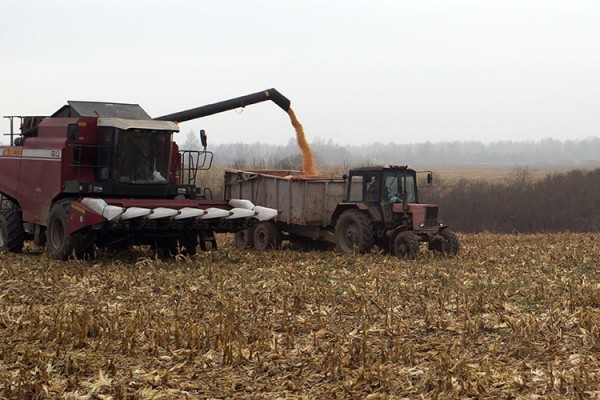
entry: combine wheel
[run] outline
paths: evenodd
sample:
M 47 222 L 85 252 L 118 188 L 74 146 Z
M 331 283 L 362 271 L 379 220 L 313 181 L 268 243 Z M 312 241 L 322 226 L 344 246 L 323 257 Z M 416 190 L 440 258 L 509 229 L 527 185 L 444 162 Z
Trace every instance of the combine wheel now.
M 355 209 L 350 209 L 342 213 L 337 222 L 335 227 L 336 245 L 338 251 L 344 254 L 351 254 L 355 252 L 362 253 L 366 253 L 370 251 L 373 245 L 374 235 L 373 229 L 370 218 L 365 214 Z
M 429 244 L 429 249 L 443 254 L 449 256 L 456 255 L 459 251 L 460 246 L 459 241 L 456 235 L 453 231 L 445 229 L 436 236 Z
M 22 218 L 20 212 L 14 209 L 5 209 L 0 212 L 0 252 L 11 252 L 18 253 L 22 252 L 24 241 L 24 234 Z
M 95 237 L 91 232 L 82 231 L 71 234 L 67 233 L 68 219 L 68 210 L 70 203 L 63 201 L 55 204 L 50 211 L 48 218 L 48 224 L 46 230 L 46 245 L 49 256 L 53 259 L 66 261 L 73 252 L 78 259 L 88 259 L 93 257 L 94 253 L 93 245 Z
M 254 248 L 259 251 L 265 251 L 270 249 L 275 248 L 280 246 L 282 242 L 282 233 L 273 222 L 269 221 L 264 221 L 255 226 L 253 237 Z
M 235 244 L 237 248 L 242 250 L 245 249 L 249 249 L 253 247 L 254 243 L 254 235 L 255 227 L 252 227 L 236 232 L 234 236 Z
M 417 236 L 414 232 L 410 231 L 405 231 L 396 235 L 394 239 L 393 246 L 393 251 L 394 255 L 400 259 L 405 258 L 412 258 L 418 253 L 419 249 L 419 241 Z

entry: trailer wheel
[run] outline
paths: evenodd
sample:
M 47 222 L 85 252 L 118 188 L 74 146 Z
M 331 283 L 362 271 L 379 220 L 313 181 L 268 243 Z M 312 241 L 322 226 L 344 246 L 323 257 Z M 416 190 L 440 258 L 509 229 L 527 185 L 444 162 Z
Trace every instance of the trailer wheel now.
M 251 227 L 237 232 L 234 235 L 234 239 L 236 247 L 241 250 L 245 249 L 249 249 L 253 247 L 254 243 L 254 235 L 255 227 Z
M 337 221 L 335 229 L 336 243 L 336 247 L 338 251 L 344 254 L 351 254 L 355 252 L 362 253 L 366 253 L 370 251 L 372 247 L 374 238 L 373 226 L 369 217 L 365 214 L 355 209 L 351 209 L 343 212 Z
M 419 249 L 419 241 L 417 236 L 414 232 L 410 231 L 405 231 L 396 235 L 394 239 L 393 245 L 393 249 L 394 255 L 400 259 L 405 258 L 412 258 L 418 253 Z
M 459 241 L 455 233 L 451 230 L 445 229 L 432 239 L 429 244 L 429 249 L 443 254 L 449 256 L 456 255 L 459 251 L 460 246 Z
M 67 233 L 68 219 L 68 209 L 71 203 L 67 201 L 57 202 L 51 209 L 48 218 L 48 224 L 46 230 L 46 245 L 49 256 L 53 259 L 66 261 L 74 251 L 76 259 L 91 259 L 94 255 L 94 247 L 95 235 L 91 232 L 85 230 L 71 234 Z
M 281 231 L 277 228 L 275 224 L 269 221 L 260 222 L 255 228 L 253 236 L 254 248 L 259 251 L 265 251 L 270 249 L 275 248 L 280 246 L 282 242 L 282 235 Z
M 18 253 L 22 252 L 24 241 L 24 233 L 21 213 L 14 209 L 5 209 L 0 212 L 0 252 L 9 252 Z

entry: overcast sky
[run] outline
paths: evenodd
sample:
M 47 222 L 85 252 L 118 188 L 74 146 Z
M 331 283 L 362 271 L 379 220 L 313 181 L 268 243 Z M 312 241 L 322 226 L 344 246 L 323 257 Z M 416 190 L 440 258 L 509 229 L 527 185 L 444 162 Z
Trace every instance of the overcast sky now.
M 62 1 L 0 0 L 0 115 L 51 114 L 69 100 L 139 103 L 151 116 L 158 116 L 274 87 L 289 98 L 310 142 L 317 138 L 344 144 L 435 142 L 461 140 L 496 141 L 500 140 L 577 139 L 600 135 L 600 2 L 596 0 L 392 0 L 388 1 L 184 0 L 114 0 Z M 187 131 L 205 128 L 212 143 L 257 142 L 284 144 L 295 136 L 287 115 L 271 102 L 247 107 L 240 113 L 234 111 L 181 124 L 176 140 L 184 141 Z M 8 120 L 1 120 L 0 131 L 8 132 Z

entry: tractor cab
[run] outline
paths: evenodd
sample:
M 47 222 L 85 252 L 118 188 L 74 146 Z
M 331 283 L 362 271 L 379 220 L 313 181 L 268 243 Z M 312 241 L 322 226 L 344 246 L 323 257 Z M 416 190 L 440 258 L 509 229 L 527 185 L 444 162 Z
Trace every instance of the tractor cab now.
M 363 202 L 372 205 L 398 203 L 402 203 L 406 197 L 406 203 L 418 203 L 418 197 L 416 172 L 406 167 L 389 166 L 391 167 L 371 167 L 357 168 L 350 171 L 347 197 L 347 201 L 352 202 Z
M 432 173 L 426 170 L 426 182 L 417 179 L 418 172 L 405 166 L 374 166 L 352 169 L 348 174 L 346 200 L 339 204 L 336 213 L 335 231 L 338 249 L 346 253 L 355 251 L 367 252 L 374 243 L 385 251 L 395 254 L 399 257 L 416 254 L 419 249 L 419 243 L 427 243 L 430 249 L 455 255 L 458 251 L 458 240 L 453 232 L 446 230 L 446 226 L 442 225 L 438 218 L 438 205 L 419 203 L 418 187 L 430 186 L 432 182 Z
M 404 166 L 375 166 L 354 169 L 350 171 L 348 179 L 347 203 L 362 203 L 368 210 L 371 217 L 387 226 L 405 226 L 409 229 L 417 230 L 429 225 L 438 227 L 437 218 L 437 206 L 419 204 L 417 171 Z M 426 185 L 431 185 L 432 177 L 431 172 L 427 171 Z

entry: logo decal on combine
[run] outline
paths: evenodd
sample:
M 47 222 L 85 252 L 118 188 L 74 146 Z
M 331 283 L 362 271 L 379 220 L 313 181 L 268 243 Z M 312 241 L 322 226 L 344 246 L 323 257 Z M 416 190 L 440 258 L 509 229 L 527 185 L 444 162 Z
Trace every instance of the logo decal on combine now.
M 5 147 L 0 149 L 0 156 L 10 158 L 17 158 L 37 160 L 60 160 L 62 157 L 62 150 L 36 149 L 24 149 L 21 147 Z
M 22 155 L 23 149 L 21 148 L 13 148 L 10 147 L 2 149 L 2 153 L 0 153 L 0 155 L 7 157 L 21 157 Z

